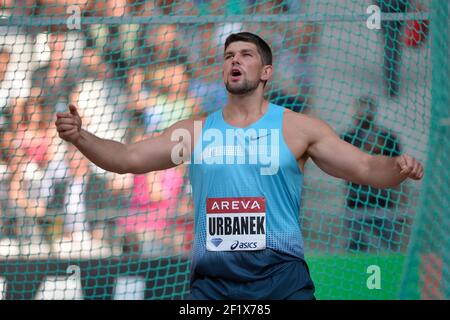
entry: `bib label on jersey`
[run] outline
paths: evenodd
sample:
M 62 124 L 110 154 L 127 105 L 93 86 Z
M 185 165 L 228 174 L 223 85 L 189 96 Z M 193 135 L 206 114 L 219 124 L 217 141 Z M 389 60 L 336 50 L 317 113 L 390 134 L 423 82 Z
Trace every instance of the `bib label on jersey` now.
M 207 240 L 206 247 L 208 251 L 244 251 L 261 250 L 266 248 L 266 206 L 264 197 L 236 197 L 232 198 L 208 198 L 206 204 L 206 222 Z

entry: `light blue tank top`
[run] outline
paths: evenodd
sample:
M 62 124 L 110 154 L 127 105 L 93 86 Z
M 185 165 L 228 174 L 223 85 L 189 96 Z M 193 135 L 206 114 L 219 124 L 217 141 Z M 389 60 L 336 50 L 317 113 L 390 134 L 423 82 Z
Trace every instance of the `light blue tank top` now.
M 304 259 L 303 242 L 300 226 L 300 205 L 303 176 L 294 156 L 284 141 L 282 130 L 284 108 L 270 103 L 267 111 L 259 120 L 247 127 L 240 129 L 225 122 L 221 109 L 209 115 L 203 124 L 201 138 L 196 143 L 189 167 L 195 211 L 195 235 L 192 256 L 192 277 L 208 276 L 241 281 L 252 281 L 269 275 L 288 261 Z M 226 223 L 215 226 L 207 216 L 215 218 L 214 209 L 222 209 L 230 213 L 237 211 L 250 212 L 252 202 L 247 199 L 263 199 L 264 210 L 254 209 L 258 211 L 264 211 L 266 217 L 259 219 L 259 224 L 241 217 L 236 219 L 226 227 Z M 254 232 L 260 232 L 259 237 L 265 237 L 265 249 L 246 251 L 246 247 L 252 241 L 241 241 L 247 237 L 255 237 Z M 230 239 L 229 233 L 241 233 L 231 245 L 224 240 Z M 217 234 L 208 237 L 207 232 L 213 229 Z M 224 251 L 210 251 L 218 246 Z M 225 203 L 213 199 L 228 199 Z M 240 246 L 242 251 L 233 251 Z M 236 208 L 230 199 L 235 200 Z

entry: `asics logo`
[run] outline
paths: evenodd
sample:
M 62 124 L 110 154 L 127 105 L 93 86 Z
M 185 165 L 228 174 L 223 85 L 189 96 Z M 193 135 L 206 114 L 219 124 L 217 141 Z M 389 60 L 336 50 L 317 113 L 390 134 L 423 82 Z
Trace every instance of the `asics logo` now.
M 234 250 L 238 248 L 241 249 L 253 249 L 257 248 L 257 242 L 239 242 L 237 239 L 230 247 L 231 250 Z

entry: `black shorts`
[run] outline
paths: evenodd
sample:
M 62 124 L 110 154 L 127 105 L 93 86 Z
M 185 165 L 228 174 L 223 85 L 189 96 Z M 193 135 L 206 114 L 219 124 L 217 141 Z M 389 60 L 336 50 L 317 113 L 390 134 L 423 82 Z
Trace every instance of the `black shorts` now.
M 191 283 L 191 291 L 189 299 L 194 300 L 315 300 L 314 294 L 315 287 L 311 278 L 308 267 L 305 261 L 300 260 L 285 262 L 282 268 L 277 268 L 277 271 L 265 278 L 249 282 L 239 282 L 217 278 L 207 277 L 198 277 Z

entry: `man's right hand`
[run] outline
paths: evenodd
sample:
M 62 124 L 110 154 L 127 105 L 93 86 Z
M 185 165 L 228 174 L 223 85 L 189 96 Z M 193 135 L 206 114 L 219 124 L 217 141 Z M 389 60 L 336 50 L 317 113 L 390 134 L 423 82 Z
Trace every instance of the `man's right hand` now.
M 57 119 L 55 123 L 60 138 L 73 144 L 77 142 L 80 137 L 81 128 L 82 122 L 81 118 L 76 108 L 73 104 L 69 104 L 69 112 L 63 113 L 56 113 Z

